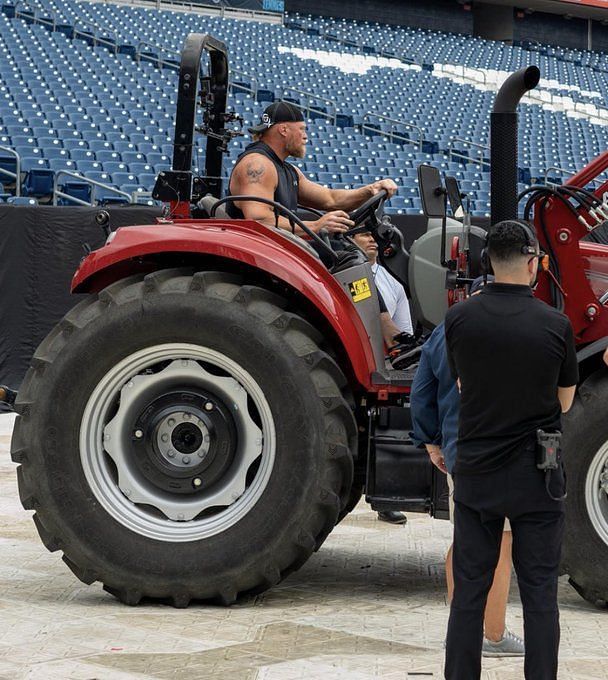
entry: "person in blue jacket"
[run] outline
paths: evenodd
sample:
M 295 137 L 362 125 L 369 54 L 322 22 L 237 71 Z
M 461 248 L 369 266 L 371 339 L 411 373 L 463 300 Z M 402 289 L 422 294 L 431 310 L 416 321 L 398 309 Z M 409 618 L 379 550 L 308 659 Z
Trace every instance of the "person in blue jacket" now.
M 450 491 L 450 518 L 452 522 L 454 513 L 452 472 L 456 456 L 456 445 L 458 433 L 459 393 L 457 382 L 453 379 L 448 363 L 444 325 L 440 323 L 423 346 L 419 364 L 411 390 L 411 415 L 413 428 L 412 437 L 416 444 L 425 446 L 434 465 L 442 472 L 448 475 L 448 484 Z M 496 568 L 493 584 L 488 596 L 484 618 L 484 639 L 482 651 L 484 656 L 524 656 L 524 641 L 506 629 L 505 621 L 511 576 L 511 554 L 512 536 L 508 522 L 504 531 L 499 561 Z M 452 545 L 446 557 L 446 574 L 448 601 L 451 602 L 454 585 L 452 567 Z M 470 295 L 480 292 L 484 284 L 484 277 L 478 277 L 471 286 Z M 488 275 L 488 282 L 494 278 Z

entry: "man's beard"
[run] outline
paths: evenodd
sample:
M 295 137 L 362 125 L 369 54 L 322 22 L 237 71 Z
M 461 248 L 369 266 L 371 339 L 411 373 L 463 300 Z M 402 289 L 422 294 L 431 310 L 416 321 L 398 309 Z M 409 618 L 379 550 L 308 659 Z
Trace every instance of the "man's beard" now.
M 297 158 L 304 158 L 306 154 L 306 148 L 304 144 L 294 145 L 289 144 L 286 149 L 288 155 Z

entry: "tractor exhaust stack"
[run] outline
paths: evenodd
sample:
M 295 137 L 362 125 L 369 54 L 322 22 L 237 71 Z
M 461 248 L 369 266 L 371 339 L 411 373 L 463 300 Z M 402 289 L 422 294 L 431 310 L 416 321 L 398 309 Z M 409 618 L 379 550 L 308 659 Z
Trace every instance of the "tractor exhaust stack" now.
M 529 66 L 510 75 L 501 87 L 496 97 L 491 117 L 491 137 L 490 142 L 491 164 L 491 224 L 508 219 L 517 219 L 518 213 L 518 120 L 517 107 L 524 94 L 537 86 L 540 79 L 540 70 L 535 66 Z

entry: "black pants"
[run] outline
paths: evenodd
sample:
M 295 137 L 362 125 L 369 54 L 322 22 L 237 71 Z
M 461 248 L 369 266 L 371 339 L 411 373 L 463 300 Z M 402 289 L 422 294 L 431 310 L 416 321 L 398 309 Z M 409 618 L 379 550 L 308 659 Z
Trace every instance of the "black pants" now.
M 514 452 L 514 459 L 505 467 L 492 473 L 455 476 L 455 515 L 453 565 L 455 586 L 448 627 L 445 670 L 446 680 L 474 680 L 480 678 L 484 609 L 498 559 L 505 516 L 510 520 L 513 538 L 513 557 L 524 613 L 525 660 L 524 671 L 526 680 L 555 680 L 557 673 L 557 660 L 560 634 L 557 601 L 557 582 L 564 522 L 563 502 L 552 500 L 546 492 L 544 474 L 536 468 L 533 444 Z M 556 498 L 563 494 L 565 485 L 563 469 L 552 473 L 551 491 Z

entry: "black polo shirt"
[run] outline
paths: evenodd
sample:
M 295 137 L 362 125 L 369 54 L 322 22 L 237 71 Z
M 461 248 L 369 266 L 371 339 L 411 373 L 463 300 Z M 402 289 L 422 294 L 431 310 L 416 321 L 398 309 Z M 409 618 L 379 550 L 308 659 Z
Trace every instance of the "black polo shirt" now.
M 576 385 L 578 378 L 578 368 L 573 333 L 568 317 L 534 297 L 530 286 L 512 284 L 490 283 L 478 294 L 450 308 L 445 319 L 445 328 L 448 357 L 453 376 L 461 380 L 461 397 L 455 474 L 466 474 L 492 471 L 506 464 L 522 444 L 534 437 L 537 428 L 561 428 L 561 408 L 556 388 Z

